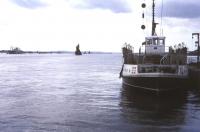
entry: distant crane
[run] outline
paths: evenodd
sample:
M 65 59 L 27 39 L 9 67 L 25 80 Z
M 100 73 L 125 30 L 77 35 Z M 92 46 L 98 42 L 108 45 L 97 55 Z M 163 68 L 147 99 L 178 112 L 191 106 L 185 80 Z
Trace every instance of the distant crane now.
M 200 57 L 200 46 L 199 41 L 200 33 L 192 33 L 192 37 L 193 39 L 195 35 L 197 37 L 197 41 L 195 41 L 196 46 L 197 44 L 198 50 L 197 48 L 198 53 L 197 58 L 197 63 L 199 63 Z

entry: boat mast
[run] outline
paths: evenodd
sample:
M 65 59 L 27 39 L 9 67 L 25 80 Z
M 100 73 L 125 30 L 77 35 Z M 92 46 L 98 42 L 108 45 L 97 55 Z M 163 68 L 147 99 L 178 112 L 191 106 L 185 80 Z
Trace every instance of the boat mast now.
M 158 23 L 155 23 L 155 0 L 153 0 L 152 9 L 152 36 L 156 35 L 155 31 L 156 29 L 156 24 Z

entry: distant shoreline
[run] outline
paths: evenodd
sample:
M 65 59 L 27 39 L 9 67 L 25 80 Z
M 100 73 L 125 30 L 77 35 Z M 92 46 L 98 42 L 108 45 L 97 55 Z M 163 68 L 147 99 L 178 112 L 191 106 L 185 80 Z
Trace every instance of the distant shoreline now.
M 19 53 L 20 54 L 74 54 L 74 51 L 21 51 L 23 52 Z M 90 53 L 87 52 L 89 51 L 83 51 L 83 54 L 121 54 L 121 52 L 109 52 L 95 51 L 90 51 Z M 190 56 L 197 56 L 197 51 L 189 51 L 187 55 Z M 2 53 L 9 54 L 9 51 L 12 51 L 10 50 L 0 50 L 0 54 Z
M 72 51 L 23 51 L 19 54 L 74 54 L 74 52 Z M 121 52 L 102 52 L 94 51 L 92 52 L 91 50 L 90 54 L 118 54 Z M 0 50 L 0 53 L 10 54 L 9 53 L 10 50 Z M 83 54 L 89 54 L 87 52 L 85 53 L 84 51 Z

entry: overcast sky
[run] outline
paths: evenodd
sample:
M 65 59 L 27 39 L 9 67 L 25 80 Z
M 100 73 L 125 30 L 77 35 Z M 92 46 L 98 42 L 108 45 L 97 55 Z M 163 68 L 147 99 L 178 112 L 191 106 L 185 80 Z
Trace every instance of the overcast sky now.
M 125 42 L 129 43 L 135 47 L 135 52 L 144 40 L 145 35 L 150 35 L 151 27 L 150 23 L 152 19 L 147 15 L 151 14 L 151 0 L 0 0 L 0 50 L 6 49 L 10 49 L 11 46 L 17 46 L 24 50 L 53 50 L 74 51 L 77 44 L 79 43 L 82 51 L 99 51 L 120 52 L 122 46 Z M 155 20 L 160 24 L 157 29 L 157 34 L 160 34 L 161 29 L 167 38 L 167 46 L 185 42 L 191 51 L 195 49 L 191 34 L 194 32 L 200 32 L 200 4 L 199 0 L 163 0 L 163 14 L 162 25 L 161 23 L 160 14 L 162 7 L 162 0 L 156 0 L 156 16 L 159 17 Z M 147 1 L 147 8 L 145 11 L 145 20 L 142 20 L 142 14 L 143 10 L 140 5 L 143 1 Z M 141 30 L 141 24 L 145 24 L 147 28 L 145 31 Z

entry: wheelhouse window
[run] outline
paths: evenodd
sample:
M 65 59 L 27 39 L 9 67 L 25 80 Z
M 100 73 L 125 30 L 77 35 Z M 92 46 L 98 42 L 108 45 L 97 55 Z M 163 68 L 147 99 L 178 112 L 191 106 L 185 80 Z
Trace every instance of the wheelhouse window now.
M 146 45 L 165 45 L 165 38 L 163 37 L 147 37 L 146 40 Z

